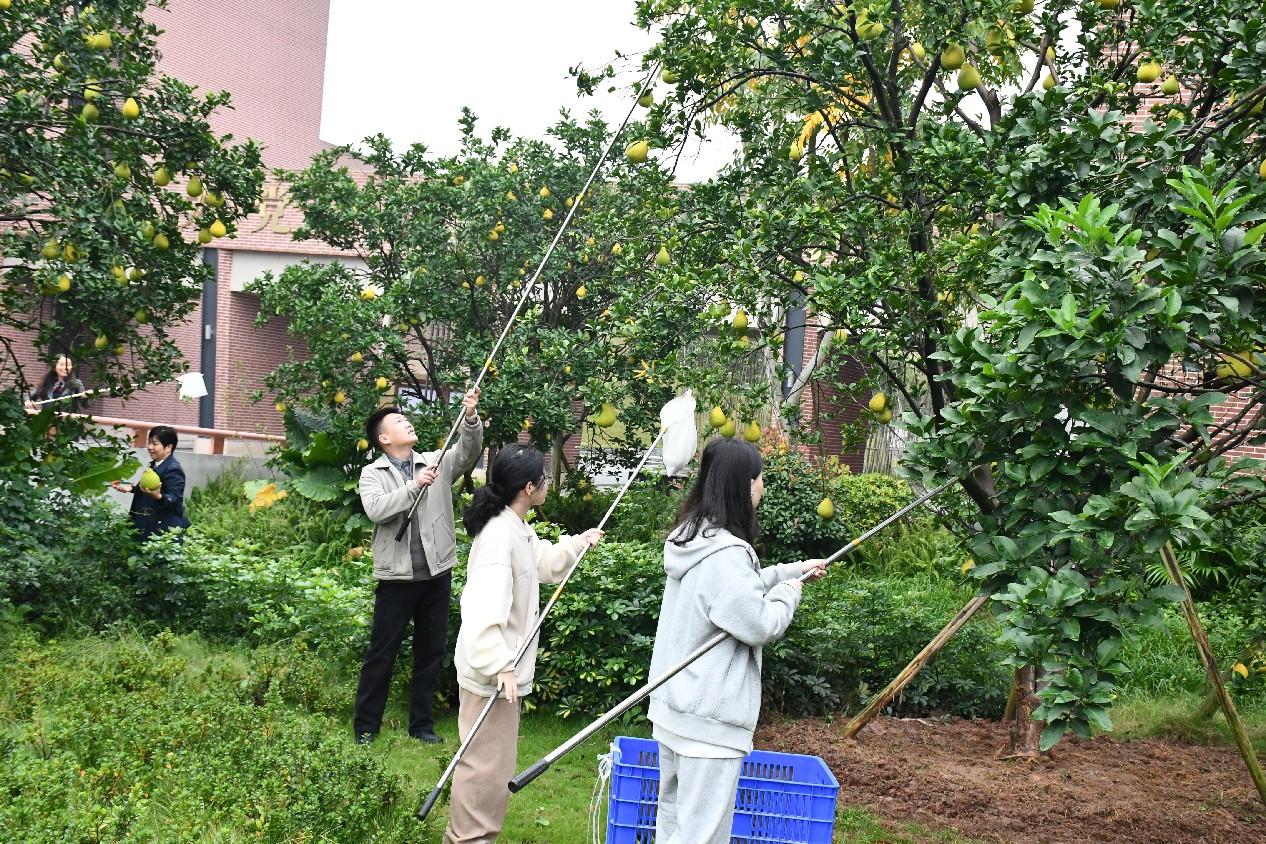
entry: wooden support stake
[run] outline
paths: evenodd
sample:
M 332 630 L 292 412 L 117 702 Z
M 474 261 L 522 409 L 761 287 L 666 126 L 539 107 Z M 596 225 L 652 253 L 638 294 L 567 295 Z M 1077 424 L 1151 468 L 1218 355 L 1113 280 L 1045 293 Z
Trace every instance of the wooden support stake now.
M 1266 805 L 1266 778 L 1241 718 L 1217 668 L 1216 660 L 1195 608 L 1194 603 L 1183 579 L 1178 562 L 1171 545 L 1167 543 L 1161 550 L 1161 556 L 1172 582 L 1183 591 L 1182 608 L 1206 672 L 1213 686 L 1224 715 L 1262 801 Z
M 1219 701 L 1215 691 L 1211 690 L 1192 717 L 1195 722 L 1202 722 L 1209 719 L 1219 709 Z M 1255 640 L 1242 654 L 1237 662 L 1249 664 L 1263 646 L 1263 641 Z M 1234 673 L 1231 667 L 1222 672 L 1222 676 L 1224 683 L 1230 682 Z
M 978 595 L 966 604 L 940 633 L 898 674 L 896 678 L 867 704 L 844 728 L 844 736 L 851 739 L 872 720 L 919 672 L 952 637 L 989 599 L 989 595 Z

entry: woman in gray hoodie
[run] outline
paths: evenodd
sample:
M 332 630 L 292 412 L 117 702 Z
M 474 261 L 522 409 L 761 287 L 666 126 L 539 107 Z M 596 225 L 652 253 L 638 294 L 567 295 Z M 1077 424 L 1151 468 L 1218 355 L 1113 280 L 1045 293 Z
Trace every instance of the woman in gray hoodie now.
M 750 752 L 760 708 L 762 646 L 784 635 L 801 598 L 801 575 L 825 573 L 821 559 L 761 568 L 752 544 L 758 533 L 756 510 L 763 494 L 762 459 L 751 443 L 715 438 L 704 450 L 700 473 L 665 544 L 666 583 L 649 676 L 658 676 L 721 630 L 731 636 L 651 694 L 649 714 L 659 746 L 660 778 L 656 830 L 658 844 L 726 844 L 730 839 L 735 794 L 743 756 Z

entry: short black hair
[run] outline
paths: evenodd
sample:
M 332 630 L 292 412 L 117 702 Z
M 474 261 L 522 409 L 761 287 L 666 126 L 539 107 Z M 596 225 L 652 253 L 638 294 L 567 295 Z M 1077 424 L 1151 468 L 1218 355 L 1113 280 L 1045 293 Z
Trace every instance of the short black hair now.
M 403 414 L 399 407 L 393 405 L 389 405 L 380 408 L 368 417 L 364 425 L 366 440 L 372 448 L 382 449 L 378 441 L 381 423 L 384 418 L 393 414 Z
M 166 425 L 159 425 L 150 429 L 147 439 L 152 440 L 156 440 L 164 446 L 175 448 L 178 442 L 178 436 L 176 431 L 173 427 Z

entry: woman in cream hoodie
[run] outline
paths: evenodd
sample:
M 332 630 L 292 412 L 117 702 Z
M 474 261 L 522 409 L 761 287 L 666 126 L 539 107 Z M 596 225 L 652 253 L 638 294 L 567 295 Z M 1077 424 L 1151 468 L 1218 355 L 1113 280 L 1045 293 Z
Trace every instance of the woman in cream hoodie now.
M 520 697 L 532 692 L 537 642 L 531 642 L 518 666 L 513 659 L 534 626 L 539 612 L 539 583 L 558 583 L 584 550 L 600 541 L 603 532 L 594 529 L 578 536 L 563 536 L 556 545 L 540 540 L 524 518 L 530 509 L 543 503 L 547 492 L 544 455 L 533 447 L 515 444 L 500 450 L 492 464 L 487 485 L 477 491 L 462 520 L 473 540 L 467 567 L 467 580 L 461 598 L 461 625 L 455 649 L 459 697 L 459 728 L 463 741 L 489 697 L 500 696 L 454 773 L 445 844 L 470 844 L 496 841 L 504 820 L 509 793 L 506 784 L 516 771 Z
M 716 438 L 705 448 L 698 477 L 664 546 L 666 581 L 649 676 L 659 676 L 721 630 L 731 635 L 651 694 L 649 716 L 659 748 L 660 778 L 656 830 L 657 844 L 725 844 L 729 842 L 737 783 L 743 756 L 752 750 L 752 737 L 760 711 L 762 646 L 783 636 L 801 599 L 801 575 L 823 575 L 825 562 L 817 560 L 761 568 L 752 544 L 759 530 L 755 510 L 763 496 L 762 459 L 751 443 Z

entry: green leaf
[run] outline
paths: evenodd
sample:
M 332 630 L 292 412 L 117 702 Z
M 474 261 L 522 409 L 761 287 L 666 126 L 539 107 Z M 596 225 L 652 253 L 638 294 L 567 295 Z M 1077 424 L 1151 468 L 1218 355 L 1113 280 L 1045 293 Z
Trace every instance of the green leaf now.
M 332 465 L 339 460 L 340 452 L 330 435 L 322 431 L 313 433 L 309 446 L 303 455 L 304 464 L 311 467 Z
M 1066 722 L 1061 720 L 1048 723 L 1041 733 L 1039 745 L 1041 751 L 1044 752 L 1048 751 L 1056 745 L 1062 738 L 1066 730 Z
M 344 476 L 339 468 L 330 466 L 321 466 L 297 475 L 290 480 L 290 487 L 304 497 L 314 501 L 323 502 L 336 500 L 342 495 Z
M 105 488 L 111 482 L 129 477 L 140 467 L 140 463 L 134 456 L 129 454 L 121 462 L 112 453 L 109 458 L 88 469 L 88 471 L 72 480 L 70 486 L 72 491 L 81 494 L 100 494 Z
M 1111 732 L 1113 728 L 1109 713 L 1107 709 L 1099 706 L 1086 706 L 1083 710 L 1085 716 L 1090 725 L 1096 730 L 1100 732 Z
M 253 501 L 259 492 L 270 483 L 274 482 L 270 479 L 265 478 L 261 479 L 251 480 L 243 482 L 243 492 L 246 500 Z

